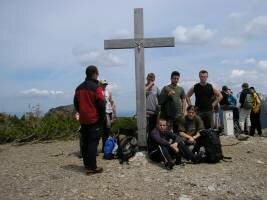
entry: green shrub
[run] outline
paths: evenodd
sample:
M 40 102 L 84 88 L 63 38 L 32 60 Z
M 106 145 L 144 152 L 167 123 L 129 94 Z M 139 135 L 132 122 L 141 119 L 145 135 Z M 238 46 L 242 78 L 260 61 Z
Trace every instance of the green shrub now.
M 137 126 L 137 122 L 135 118 L 125 117 L 120 117 L 122 118 L 117 118 L 112 125 L 111 131 L 113 135 L 117 134 L 121 134 L 130 135 L 136 134 Z
M 42 141 L 45 140 L 62 139 L 71 137 L 76 135 L 76 132 L 79 127 L 79 122 L 71 115 L 66 114 L 66 115 L 62 114 L 54 115 L 47 117 L 38 117 L 32 114 L 25 116 L 25 115 L 20 118 L 13 116 L 9 116 L 2 120 L 0 124 L 0 143 L 13 142 L 11 141 L 24 142 L 28 142 L 34 140 Z

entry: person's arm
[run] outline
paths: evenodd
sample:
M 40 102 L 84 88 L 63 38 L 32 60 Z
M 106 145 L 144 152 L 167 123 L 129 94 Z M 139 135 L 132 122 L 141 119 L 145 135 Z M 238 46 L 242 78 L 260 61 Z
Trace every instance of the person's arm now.
M 158 101 L 159 101 L 159 105 L 163 105 L 171 98 L 166 94 L 167 92 L 166 87 L 164 87 L 161 91 L 161 93 L 160 93 Z
M 242 108 L 245 100 L 245 96 L 246 96 L 245 92 L 242 91 L 240 94 L 239 102 L 240 104 L 241 109 Z
M 217 89 L 213 87 L 213 92 L 216 98 L 215 99 L 212 104 L 213 111 L 215 107 L 220 101 L 221 101 L 223 97 L 221 93 L 221 91 L 220 93 L 218 89 L 217 91 Z
M 77 112 L 79 112 L 79 106 L 78 99 L 76 95 L 76 91 L 75 90 L 75 94 L 73 102 L 74 102 L 74 107 Z
M 195 86 L 191 87 L 187 93 L 186 98 L 185 96 L 187 104 L 190 105 L 192 104 L 190 98 L 194 93 L 194 87 Z
M 105 116 L 105 98 L 103 94 L 103 91 L 101 87 L 98 87 L 96 90 L 96 107 L 99 115 L 99 119 L 100 121 L 104 120 Z
M 195 140 L 201 136 L 200 132 L 203 130 L 204 130 L 204 124 L 202 120 L 199 116 L 197 116 L 195 117 L 196 123 L 196 127 L 197 131 L 195 135 L 193 136 L 194 140 Z
M 160 136 L 159 130 L 158 129 L 154 129 L 151 133 L 151 137 L 157 144 L 161 145 L 170 146 L 169 142 L 163 138 L 161 137 Z
M 184 89 L 181 96 L 182 108 L 181 106 L 181 111 L 184 115 L 185 114 L 186 104 L 186 97 Z
M 185 132 L 180 132 L 180 136 L 186 140 L 191 144 L 194 144 L 195 142 L 195 141 L 194 137 L 193 137 Z
M 147 84 L 146 83 L 145 89 L 147 93 L 150 89 L 151 91 L 152 86 L 153 88 L 154 82 L 152 81 L 150 82 Z
M 193 136 L 194 141 L 195 140 L 201 136 L 200 131 L 202 131 L 204 129 L 200 130 Z

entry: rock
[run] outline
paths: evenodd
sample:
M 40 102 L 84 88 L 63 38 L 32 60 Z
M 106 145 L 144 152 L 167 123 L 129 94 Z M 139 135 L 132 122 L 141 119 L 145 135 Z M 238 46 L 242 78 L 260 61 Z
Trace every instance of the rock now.
M 260 164 L 264 164 L 264 162 L 260 160 L 256 160 L 257 163 Z

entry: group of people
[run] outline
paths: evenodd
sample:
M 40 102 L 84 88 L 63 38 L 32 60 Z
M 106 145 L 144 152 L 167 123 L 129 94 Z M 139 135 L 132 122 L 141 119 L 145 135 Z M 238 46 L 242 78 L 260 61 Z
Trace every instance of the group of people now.
M 262 131 L 260 118 L 261 110 L 261 100 L 260 96 L 256 91 L 254 87 L 249 87 L 249 83 L 243 83 L 242 86 L 242 90 L 239 94 L 239 101 L 234 97 L 231 90 L 227 86 L 223 86 L 221 92 L 223 96 L 222 102 L 221 100 L 220 104 L 222 109 L 228 109 L 233 111 L 233 115 L 234 123 L 239 123 L 240 128 L 242 132 L 242 133 L 247 134 L 251 136 L 255 136 L 255 132 L 257 129 L 257 133 L 260 137 L 262 135 Z
M 247 139 L 245 128 L 250 129 L 250 135 L 254 135 L 257 128 L 258 135 L 261 135 L 260 116 L 260 98 L 253 87 L 249 88 L 247 83 L 242 84 L 242 90 L 239 99 L 239 107 L 237 107 L 237 100 L 233 97 L 232 92 L 227 86 L 223 86 L 221 92 L 208 82 L 208 72 L 202 69 L 199 73 L 199 82 L 192 86 L 187 93 L 178 84 L 180 77 L 180 73 L 176 71 L 171 72 L 171 84 L 164 86 L 161 92 L 155 83 L 155 74 L 151 73 L 147 74 L 147 81 L 145 86 L 146 92 L 146 96 L 148 132 L 148 151 L 150 159 L 157 161 L 163 161 L 166 167 L 171 169 L 175 163 L 173 160 L 176 160 L 176 164 L 180 162 L 180 157 L 178 160 L 177 155 L 181 156 L 196 163 L 201 156 L 198 154 L 202 139 L 201 130 L 217 127 L 222 127 L 221 123 L 215 123 L 214 116 L 219 115 L 219 109 L 233 109 L 234 118 L 240 127 L 241 131 L 236 135 L 238 139 Z M 191 98 L 195 93 L 195 105 L 192 105 Z M 189 145 L 193 145 L 193 151 L 187 150 Z M 251 99 L 251 106 L 246 106 Z M 186 104 L 188 105 L 186 109 Z
M 146 95 L 146 104 L 148 141 L 147 141 L 149 157 L 153 160 L 158 161 L 163 161 L 167 169 L 172 169 L 175 164 L 180 164 L 182 157 L 195 163 L 199 162 L 202 156 L 198 146 L 201 142 L 201 131 L 205 129 L 213 128 L 213 115 L 219 104 L 222 100 L 227 105 L 233 101 L 228 94 L 228 88 L 225 86 L 221 92 L 208 82 L 208 72 L 202 69 L 199 73 L 200 81 L 189 89 L 187 93 L 178 84 L 180 77 L 180 73 L 176 71 L 171 72 L 171 84 L 164 86 L 161 92 L 155 83 L 155 74 L 150 72 L 147 76 L 147 81 L 145 85 Z M 86 68 L 86 79 L 76 88 L 74 98 L 74 106 L 79 116 L 81 139 L 81 149 L 84 166 L 88 175 L 102 172 L 103 168 L 98 166 L 96 161 L 97 149 L 100 138 L 100 127 L 103 127 L 102 147 L 104 147 L 105 141 L 110 133 L 111 122 L 115 116 L 115 105 L 110 92 L 105 89 L 108 84 L 105 80 L 98 81 L 99 72 L 96 66 L 91 65 Z M 246 120 L 246 127 L 250 127 L 250 120 L 248 120 L 248 115 L 259 117 L 256 110 L 245 110 L 244 104 L 246 97 L 246 91 L 248 91 L 248 84 L 242 84 L 243 90 L 240 95 L 240 109 L 238 113 L 241 129 L 244 130 Z M 258 122 L 252 120 L 252 124 L 256 124 L 251 129 L 251 135 L 255 135 L 255 128 L 260 136 L 261 133 Z M 190 97 L 195 93 L 195 105 L 192 105 Z M 189 149 L 189 145 L 194 145 L 193 151 Z M 255 89 L 251 94 L 256 95 Z M 223 94 L 227 89 L 227 93 Z

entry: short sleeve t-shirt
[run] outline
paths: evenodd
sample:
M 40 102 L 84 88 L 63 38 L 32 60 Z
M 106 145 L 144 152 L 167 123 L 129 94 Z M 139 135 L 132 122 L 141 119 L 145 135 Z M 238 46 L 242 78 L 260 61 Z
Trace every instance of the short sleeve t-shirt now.
M 182 132 L 184 132 L 190 135 L 190 136 L 194 136 L 197 132 L 203 129 L 204 129 L 203 121 L 202 121 L 200 117 L 196 115 L 194 118 L 195 119 L 190 119 L 186 116 L 182 117 L 179 122 L 178 126 L 178 130 Z
M 185 97 L 185 92 L 183 88 L 177 85 L 176 86 L 170 85 L 169 84 L 166 88 L 166 90 L 167 94 L 170 90 L 172 90 L 176 93 L 175 94 L 172 98 L 175 104 L 175 106 L 177 110 L 177 116 L 181 116 L 183 114 L 182 107 L 182 101 Z

